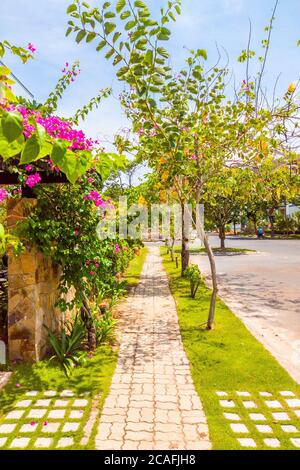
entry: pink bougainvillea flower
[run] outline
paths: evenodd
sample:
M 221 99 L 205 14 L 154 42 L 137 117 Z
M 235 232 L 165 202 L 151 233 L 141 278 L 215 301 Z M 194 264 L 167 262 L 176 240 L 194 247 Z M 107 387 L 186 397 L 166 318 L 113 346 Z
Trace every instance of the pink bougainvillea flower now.
M 31 42 L 29 43 L 28 43 L 27 47 L 29 51 L 32 51 L 30 52 L 35 53 L 36 49 L 36 48 Z
M 143 127 L 142 127 L 138 129 L 138 134 L 141 136 L 145 134 L 145 131 Z
M 119 244 L 117 243 L 115 246 L 115 250 L 114 251 L 115 253 L 119 253 L 121 251 L 120 248 Z
M 32 166 L 28 164 L 26 165 L 25 166 L 25 170 L 28 171 L 28 172 L 32 170 Z
M 157 133 L 155 129 L 153 129 L 151 130 L 149 135 L 151 136 L 149 137 L 153 137 L 157 136 Z
M 21 385 L 18 383 L 15 384 L 16 388 L 20 388 Z
M 92 277 L 93 275 L 94 277 L 95 273 L 94 271 L 90 271 L 89 273 Z
M 191 157 L 191 159 L 196 160 L 198 160 L 198 158 L 194 153 Z
M 45 420 L 43 423 L 43 426 L 47 426 L 48 424 L 47 420 L 46 422 Z
M 26 180 L 26 185 L 30 187 L 31 188 L 33 187 L 41 181 L 41 177 L 39 173 L 34 173 L 36 174 L 29 175 Z
M 90 177 L 88 177 L 88 181 L 89 183 L 93 183 L 94 182 L 94 178 Z
M 30 425 L 33 426 L 37 425 L 36 424 L 36 422 L 35 421 L 31 421 Z
M 0 189 L 0 202 L 2 202 L 8 197 L 8 193 L 5 189 L 1 188 Z

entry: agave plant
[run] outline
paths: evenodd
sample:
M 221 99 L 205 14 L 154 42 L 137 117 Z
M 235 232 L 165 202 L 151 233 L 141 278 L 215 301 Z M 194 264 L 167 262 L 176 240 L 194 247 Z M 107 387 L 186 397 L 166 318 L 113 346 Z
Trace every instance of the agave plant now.
M 46 325 L 43 326 L 47 329 L 50 344 L 55 354 L 50 359 L 50 361 L 57 360 L 60 364 L 66 376 L 70 377 L 74 369 L 78 364 L 82 364 L 85 360 L 86 353 L 82 351 L 82 347 L 86 334 L 85 326 L 78 315 L 76 315 L 73 321 L 65 321 L 62 325 L 61 331 L 58 335 L 54 334 Z

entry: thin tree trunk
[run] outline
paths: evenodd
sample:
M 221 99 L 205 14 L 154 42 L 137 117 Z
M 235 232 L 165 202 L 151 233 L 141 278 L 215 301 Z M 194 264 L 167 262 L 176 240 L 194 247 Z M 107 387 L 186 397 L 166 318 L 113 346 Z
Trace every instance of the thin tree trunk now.
M 90 352 L 95 351 L 96 347 L 96 331 L 92 317 L 89 307 L 85 298 L 84 297 L 81 312 L 81 317 L 86 327 L 87 331 L 88 343 L 88 348 Z
M 174 251 L 175 239 L 176 238 L 172 237 L 171 248 L 171 259 L 174 263 Z
M 219 229 L 220 246 L 222 250 L 225 249 L 225 237 L 226 239 L 225 230 L 225 226 L 220 224 Z
M 182 239 L 181 260 L 181 276 L 183 277 L 186 270 L 189 264 L 189 241 L 187 237 L 186 236 L 185 216 L 184 209 L 184 205 L 183 203 L 181 207 L 182 211 Z
M 269 218 L 271 233 L 271 238 L 274 238 L 275 234 L 274 223 L 274 208 L 272 208 L 268 211 L 270 212 L 268 214 Z

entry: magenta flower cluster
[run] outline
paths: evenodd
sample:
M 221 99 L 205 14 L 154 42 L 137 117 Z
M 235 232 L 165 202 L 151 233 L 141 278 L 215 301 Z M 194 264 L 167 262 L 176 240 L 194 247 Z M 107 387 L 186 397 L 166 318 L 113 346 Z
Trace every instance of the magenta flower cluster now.
M 41 177 L 39 173 L 35 173 L 28 176 L 26 180 L 26 185 L 30 187 L 31 188 L 33 187 L 41 181 Z
M 78 64 L 74 64 L 71 69 L 70 67 L 69 69 L 69 64 L 70 63 L 66 62 L 65 66 L 62 70 L 62 72 L 64 75 L 64 77 L 72 82 L 74 82 L 75 79 L 81 71 L 78 67 Z
M 2 202 L 8 197 L 8 193 L 5 189 L 1 188 L 0 189 L 0 203 Z
M 37 49 L 36 48 L 30 41 L 27 46 L 27 48 L 30 52 L 35 53 Z
M 95 207 L 110 208 L 114 208 L 110 200 L 104 201 L 101 196 L 99 192 L 95 190 L 92 190 L 88 195 L 84 196 L 84 199 L 87 201 L 92 201 L 97 206 Z

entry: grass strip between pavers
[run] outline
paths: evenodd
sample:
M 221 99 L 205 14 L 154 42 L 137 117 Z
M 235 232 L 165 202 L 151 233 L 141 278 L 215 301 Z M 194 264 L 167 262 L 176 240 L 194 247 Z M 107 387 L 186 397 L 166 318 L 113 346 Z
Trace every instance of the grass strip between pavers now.
M 290 391 L 294 393 L 296 399 L 300 399 L 300 387 L 244 325 L 219 298 L 216 311 L 215 328 L 211 331 L 207 331 L 204 326 L 199 327 L 207 320 L 211 290 L 202 282 L 195 300 L 190 297 L 189 280 L 180 277 L 180 270 L 166 253 L 166 247 L 161 247 L 164 268 L 168 274 L 171 291 L 176 302 L 181 332 L 185 350 L 190 361 L 193 380 L 197 391 L 202 401 L 208 421 L 210 436 L 214 449 L 244 449 L 236 439 L 241 438 L 254 438 L 258 449 L 271 449 L 264 443 L 264 439 L 273 439 L 277 438 L 280 442 L 280 449 L 297 449 L 292 443 L 291 438 L 300 439 L 300 407 L 294 410 L 288 406 L 286 401 L 287 397 L 280 396 L 280 391 Z M 250 432 L 246 434 L 236 434 L 230 429 L 230 424 L 236 422 L 225 419 L 223 413 L 237 413 L 241 419 L 239 424 L 245 424 Z M 262 413 L 267 419 L 263 422 L 250 420 L 249 413 Z M 286 421 L 277 421 L 271 413 L 286 412 L 290 419 Z M 265 400 L 278 400 L 282 408 L 270 409 L 266 406 Z M 281 425 L 291 425 L 297 427 L 298 433 L 287 433 L 283 431 Z M 255 425 L 263 425 L 270 426 L 273 432 L 264 434 L 258 431 Z M 235 406 L 231 408 L 223 408 L 220 404 L 221 399 L 234 401 Z M 255 401 L 257 408 L 251 409 L 246 409 L 242 401 Z M 250 397 L 241 397 L 237 395 L 237 391 L 250 393 Z M 271 392 L 272 397 L 260 397 L 260 392 Z M 217 396 L 216 391 L 222 391 L 228 394 L 224 397 Z

